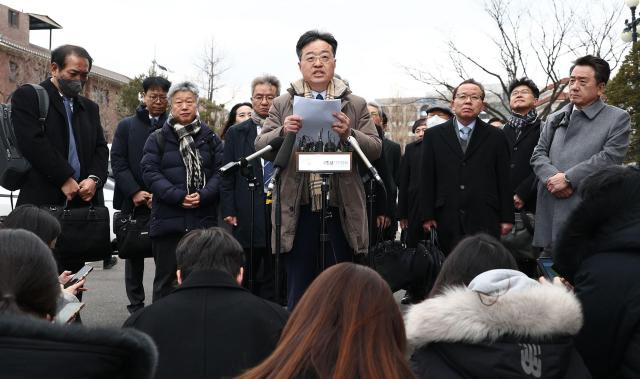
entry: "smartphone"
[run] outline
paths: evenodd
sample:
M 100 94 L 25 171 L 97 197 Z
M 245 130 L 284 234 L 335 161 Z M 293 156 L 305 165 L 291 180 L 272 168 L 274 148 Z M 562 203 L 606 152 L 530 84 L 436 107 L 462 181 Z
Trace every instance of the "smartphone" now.
M 552 258 L 548 257 L 541 257 L 537 259 L 537 261 L 539 269 L 543 275 L 546 279 L 552 282 L 555 277 L 560 275 L 552 268 L 553 264 Z
M 93 269 L 93 266 L 87 265 L 83 267 L 72 276 L 66 284 L 65 282 L 64 288 L 68 288 L 70 286 L 75 284 L 86 277 Z

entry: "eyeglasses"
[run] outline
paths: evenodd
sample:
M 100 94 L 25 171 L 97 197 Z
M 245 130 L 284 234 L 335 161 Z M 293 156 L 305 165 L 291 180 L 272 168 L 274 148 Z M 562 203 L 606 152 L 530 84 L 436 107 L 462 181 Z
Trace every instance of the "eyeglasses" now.
M 370 114 L 372 117 L 379 116 L 379 113 L 375 111 L 371 112 L 370 113 Z
M 516 90 L 511 93 L 511 97 L 516 97 L 519 95 L 528 95 L 533 93 L 529 90 Z
M 173 105 L 180 107 L 181 107 L 184 105 L 186 105 L 188 107 L 192 107 L 197 103 L 193 100 L 185 100 L 187 101 L 182 100 L 178 100 L 173 102 Z
M 455 97 L 456 100 L 459 100 L 464 102 L 470 99 L 470 100 L 475 102 L 480 101 L 482 100 L 481 96 L 477 95 L 457 94 Z
M 273 101 L 275 97 L 270 95 L 271 96 L 255 95 L 257 96 L 253 96 L 252 99 L 260 103 L 266 100 L 269 102 Z
M 306 62 L 310 64 L 314 64 L 316 60 L 319 60 L 322 64 L 326 64 L 327 63 L 333 59 L 333 56 L 329 54 L 325 54 L 317 55 L 310 54 L 305 56 L 302 59 Z
M 165 96 L 150 96 L 149 99 L 150 99 L 152 103 L 158 102 L 162 103 L 167 101 L 167 97 Z

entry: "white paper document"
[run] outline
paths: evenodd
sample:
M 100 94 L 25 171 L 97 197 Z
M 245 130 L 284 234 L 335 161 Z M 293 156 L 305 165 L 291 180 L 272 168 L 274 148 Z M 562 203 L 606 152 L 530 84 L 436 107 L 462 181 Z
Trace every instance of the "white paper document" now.
M 293 114 L 300 116 L 302 119 L 302 129 L 298 132 L 296 140 L 296 151 L 318 152 L 335 151 L 340 140 L 338 134 L 332 130 L 331 125 L 337 121 L 332 113 L 341 111 L 341 100 L 318 100 L 295 96 L 293 100 Z

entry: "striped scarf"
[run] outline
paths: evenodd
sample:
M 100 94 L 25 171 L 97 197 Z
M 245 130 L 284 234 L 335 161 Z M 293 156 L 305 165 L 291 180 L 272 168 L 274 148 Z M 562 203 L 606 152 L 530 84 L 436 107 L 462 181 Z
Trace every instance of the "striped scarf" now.
M 507 125 L 513 129 L 515 133 L 517 140 L 524 129 L 527 125 L 533 124 L 536 120 L 538 116 L 535 108 L 533 108 L 524 116 L 514 112 L 512 112 L 511 117 Z
M 203 188 L 206 182 L 206 178 L 203 168 L 202 158 L 198 150 L 195 145 L 193 137 L 200 131 L 200 123 L 199 116 L 191 123 L 187 125 L 180 125 L 170 113 L 168 123 L 176 133 L 179 141 L 179 149 L 185 168 L 187 189 L 189 194 L 193 193 Z

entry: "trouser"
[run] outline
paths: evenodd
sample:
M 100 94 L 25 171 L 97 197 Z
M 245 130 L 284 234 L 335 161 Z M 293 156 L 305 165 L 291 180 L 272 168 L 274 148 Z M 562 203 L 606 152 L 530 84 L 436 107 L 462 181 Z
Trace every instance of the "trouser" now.
M 155 264 L 155 275 L 153 285 L 153 290 L 152 303 L 156 301 L 172 292 L 176 286 L 176 275 L 177 265 L 175 252 L 178 244 L 183 234 L 171 234 L 152 238 L 152 248 Z
M 126 293 L 130 303 L 127 308 L 131 313 L 139 308 L 144 307 L 145 293 L 143 282 L 144 270 L 144 265 L 145 261 L 143 257 L 125 259 L 125 285 Z
M 353 252 L 346 239 L 340 221 L 338 209 L 333 207 L 329 210 L 332 215 L 327 221 L 326 226 L 329 240 L 326 245 L 324 264 L 322 262 L 320 242 L 321 212 L 312 212 L 310 206 L 306 205 L 300 207 L 299 217 L 295 237 L 291 251 L 283 255 L 287 270 L 288 310 L 292 312 L 295 306 L 313 280 L 318 276 L 322 269 L 341 262 L 353 261 L 354 257 Z

